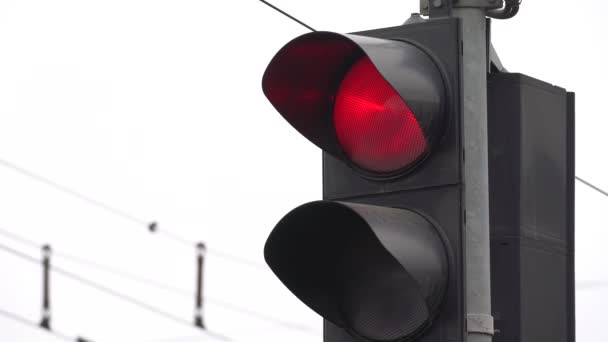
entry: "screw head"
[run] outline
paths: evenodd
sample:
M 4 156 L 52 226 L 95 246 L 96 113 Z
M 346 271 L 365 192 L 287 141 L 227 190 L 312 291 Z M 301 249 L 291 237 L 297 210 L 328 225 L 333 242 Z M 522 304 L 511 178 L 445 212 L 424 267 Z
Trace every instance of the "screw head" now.
M 432 3 L 432 4 L 434 8 L 438 8 L 442 7 L 443 3 L 443 1 L 441 0 L 433 0 Z

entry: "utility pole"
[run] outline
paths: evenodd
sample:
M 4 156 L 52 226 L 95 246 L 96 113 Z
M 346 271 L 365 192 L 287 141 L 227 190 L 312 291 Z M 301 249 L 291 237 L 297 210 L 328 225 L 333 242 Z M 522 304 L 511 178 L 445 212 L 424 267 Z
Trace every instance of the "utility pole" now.
M 467 342 L 490 342 L 494 333 L 494 325 L 491 306 L 490 230 L 488 147 L 488 121 L 487 76 L 489 68 L 491 43 L 489 32 L 489 21 L 486 16 L 502 19 L 509 19 L 517 14 L 521 0 L 456 0 L 421 0 L 420 5 L 421 12 L 431 17 L 450 16 L 460 18 L 462 30 L 462 44 L 463 66 L 462 70 L 463 88 L 463 150 L 465 237 L 467 330 Z
M 467 328 L 468 342 L 491 342 L 494 331 L 494 327 L 491 306 L 490 239 L 488 161 L 487 91 L 487 45 L 486 8 L 497 1 L 486 0 L 486 1 L 469 1 L 469 5 L 459 4 L 463 7 L 455 7 L 453 15 L 461 19 L 463 48 L 463 96 L 464 102 L 463 121 L 464 139 L 463 143 L 465 224 L 466 278 Z
M 464 235 L 465 247 L 465 277 L 467 320 L 467 342 L 490 342 L 494 333 L 494 326 L 491 308 L 490 235 L 488 156 L 487 93 L 488 53 L 489 40 L 486 15 L 487 9 L 496 9 L 503 6 L 502 0 L 421 0 L 421 12 L 432 17 L 450 16 L 459 18 L 462 29 L 462 60 L 463 136 L 464 208 L 465 231 Z

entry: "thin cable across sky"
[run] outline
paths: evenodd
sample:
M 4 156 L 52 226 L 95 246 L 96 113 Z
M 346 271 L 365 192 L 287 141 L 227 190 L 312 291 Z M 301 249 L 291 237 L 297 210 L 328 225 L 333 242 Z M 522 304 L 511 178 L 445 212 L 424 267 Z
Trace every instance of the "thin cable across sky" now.
M 264 0 L 260 0 L 261 2 L 280 13 L 285 16 L 289 18 L 299 24 L 305 27 L 311 31 L 315 32 L 317 31 L 310 26 L 299 20 L 281 9 L 268 2 Z
M 150 232 L 159 235 L 166 239 L 185 246 L 192 247 L 199 243 L 190 240 L 179 235 L 169 231 L 161 230 L 158 223 L 153 220 L 145 220 L 127 212 L 93 198 L 85 194 L 39 174 L 31 171 L 6 159 L 0 158 L 0 165 L 17 173 L 46 185 L 58 191 L 82 201 L 116 216 L 120 217 L 134 224 L 145 227 Z M 269 270 L 267 266 L 227 252 L 218 250 L 208 246 L 208 252 L 219 257 L 230 261 L 266 271 Z
M 133 297 L 120 292 L 116 290 L 83 277 L 72 272 L 64 268 L 53 265 L 51 271 L 81 284 L 97 290 L 118 299 L 132 304 L 140 308 L 175 322 L 186 325 L 191 328 L 196 328 L 192 323 L 177 316 Z M 0 244 L 0 249 L 15 256 L 32 263 L 38 264 L 41 262 L 36 258 L 3 244 Z M 223 335 L 205 330 L 199 330 L 202 334 L 213 338 L 219 341 L 232 341 L 231 339 Z
M 59 339 L 66 341 L 87 342 L 93 342 L 90 340 L 82 337 L 78 337 L 72 338 L 67 334 L 53 330 L 49 330 L 41 327 L 37 322 L 30 320 L 25 317 L 19 315 L 2 309 L 0 309 L 0 316 L 37 330 L 43 330 Z
M 88 267 L 145 285 L 176 294 L 186 298 L 194 298 L 194 292 L 183 289 L 123 270 L 91 260 L 81 257 L 66 253 L 53 249 L 52 256 L 57 257 Z M 211 297 L 205 296 L 205 301 L 210 304 L 235 312 L 272 323 L 287 329 L 296 330 L 316 336 L 320 336 L 320 332 L 314 328 L 294 322 L 288 321 L 234 304 Z M 15 233 L 0 227 L 0 235 L 1 235 L 32 248 L 39 249 L 42 245 L 21 235 Z

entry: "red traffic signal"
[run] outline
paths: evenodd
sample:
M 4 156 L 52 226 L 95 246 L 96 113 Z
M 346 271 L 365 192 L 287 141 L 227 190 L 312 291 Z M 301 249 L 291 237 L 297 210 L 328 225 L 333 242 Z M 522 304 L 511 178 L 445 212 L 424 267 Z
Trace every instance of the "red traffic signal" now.
M 368 57 L 361 57 L 346 74 L 340 85 L 335 98 L 333 121 L 337 138 L 344 151 L 354 163 L 368 170 L 379 172 L 389 172 L 407 167 L 423 156 L 427 150 L 427 143 L 419 123 L 412 111 L 395 90 L 384 79 L 378 72 Z
M 337 158 L 344 161 L 364 174 L 376 178 L 384 178 L 399 175 L 410 170 L 428 155 L 441 135 L 444 124 L 447 98 L 445 77 L 431 55 L 415 44 L 408 42 L 326 32 L 316 32 L 297 37 L 278 52 L 267 68 L 263 78 L 263 90 L 270 101 L 284 118 L 303 135 L 322 149 Z

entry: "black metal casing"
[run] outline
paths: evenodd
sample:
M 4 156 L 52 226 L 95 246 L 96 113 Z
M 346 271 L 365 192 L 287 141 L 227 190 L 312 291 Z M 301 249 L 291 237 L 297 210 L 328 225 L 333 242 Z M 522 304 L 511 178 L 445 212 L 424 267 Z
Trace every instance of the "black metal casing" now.
M 464 219 L 462 203 L 461 125 L 462 105 L 460 101 L 461 72 L 460 27 L 458 20 L 453 18 L 432 20 L 422 23 L 355 33 L 359 35 L 389 39 L 402 40 L 416 44 L 434 57 L 447 79 L 447 107 L 445 127 L 442 137 L 428 157 L 404 177 L 398 177 L 391 180 L 375 180 L 366 177 L 356 170 L 327 153 L 323 153 L 323 196 L 325 200 L 334 200 L 407 209 L 421 214 L 434 224 L 442 233 L 450 256 L 450 269 L 447 290 L 438 315 L 427 330 L 413 340 L 427 342 L 465 342 L 465 312 L 463 274 L 463 238 L 462 234 Z M 324 323 L 324 342 L 354 342 L 359 340 L 328 321 Z
M 574 94 L 560 88 L 521 74 L 492 74 L 489 78 L 488 95 L 489 115 L 488 120 L 489 150 L 492 292 L 492 309 L 497 331 L 494 342 L 575 342 L 574 270 Z
M 269 236 L 264 251 L 266 261 L 276 275 L 290 291 L 304 303 L 328 321 L 367 341 L 393 341 L 414 340 L 427 329 L 442 307 L 448 279 L 449 261 L 444 238 L 433 222 L 413 211 L 395 208 L 333 201 L 315 201 L 297 207 L 280 220 Z
M 488 121 L 492 279 L 492 305 L 496 331 L 494 342 L 575 342 L 574 269 L 574 94 L 521 74 L 491 74 L 489 78 L 488 93 L 489 117 Z M 466 319 L 463 270 L 464 247 L 461 232 L 464 228 L 462 206 L 460 104 L 459 89 L 452 89 L 454 97 L 453 109 L 443 140 L 425 162 L 407 176 L 388 182 L 379 182 L 367 179 L 329 155 L 323 154 L 324 199 L 381 205 L 414 210 L 433 220 L 449 240 L 452 256 L 449 290 L 442 311 L 428 331 L 415 341 L 466 341 Z M 443 25 L 455 25 L 452 32 L 459 32 L 454 20 L 435 20 L 416 31 L 415 25 L 357 33 L 378 37 L 399 39 L 399 34 L 430 49 L 440 57 L 450 44 L 459 42 L 457 35 L 440 38 L 426 31 L 433 27 L 439 36 Z M 329 322 L 325 322 L 325 342 L 355 342 L 354 338 Z M 441 60 L 453 85 L 459 85 L 460 57 L 450 56 L 451 60 Z

